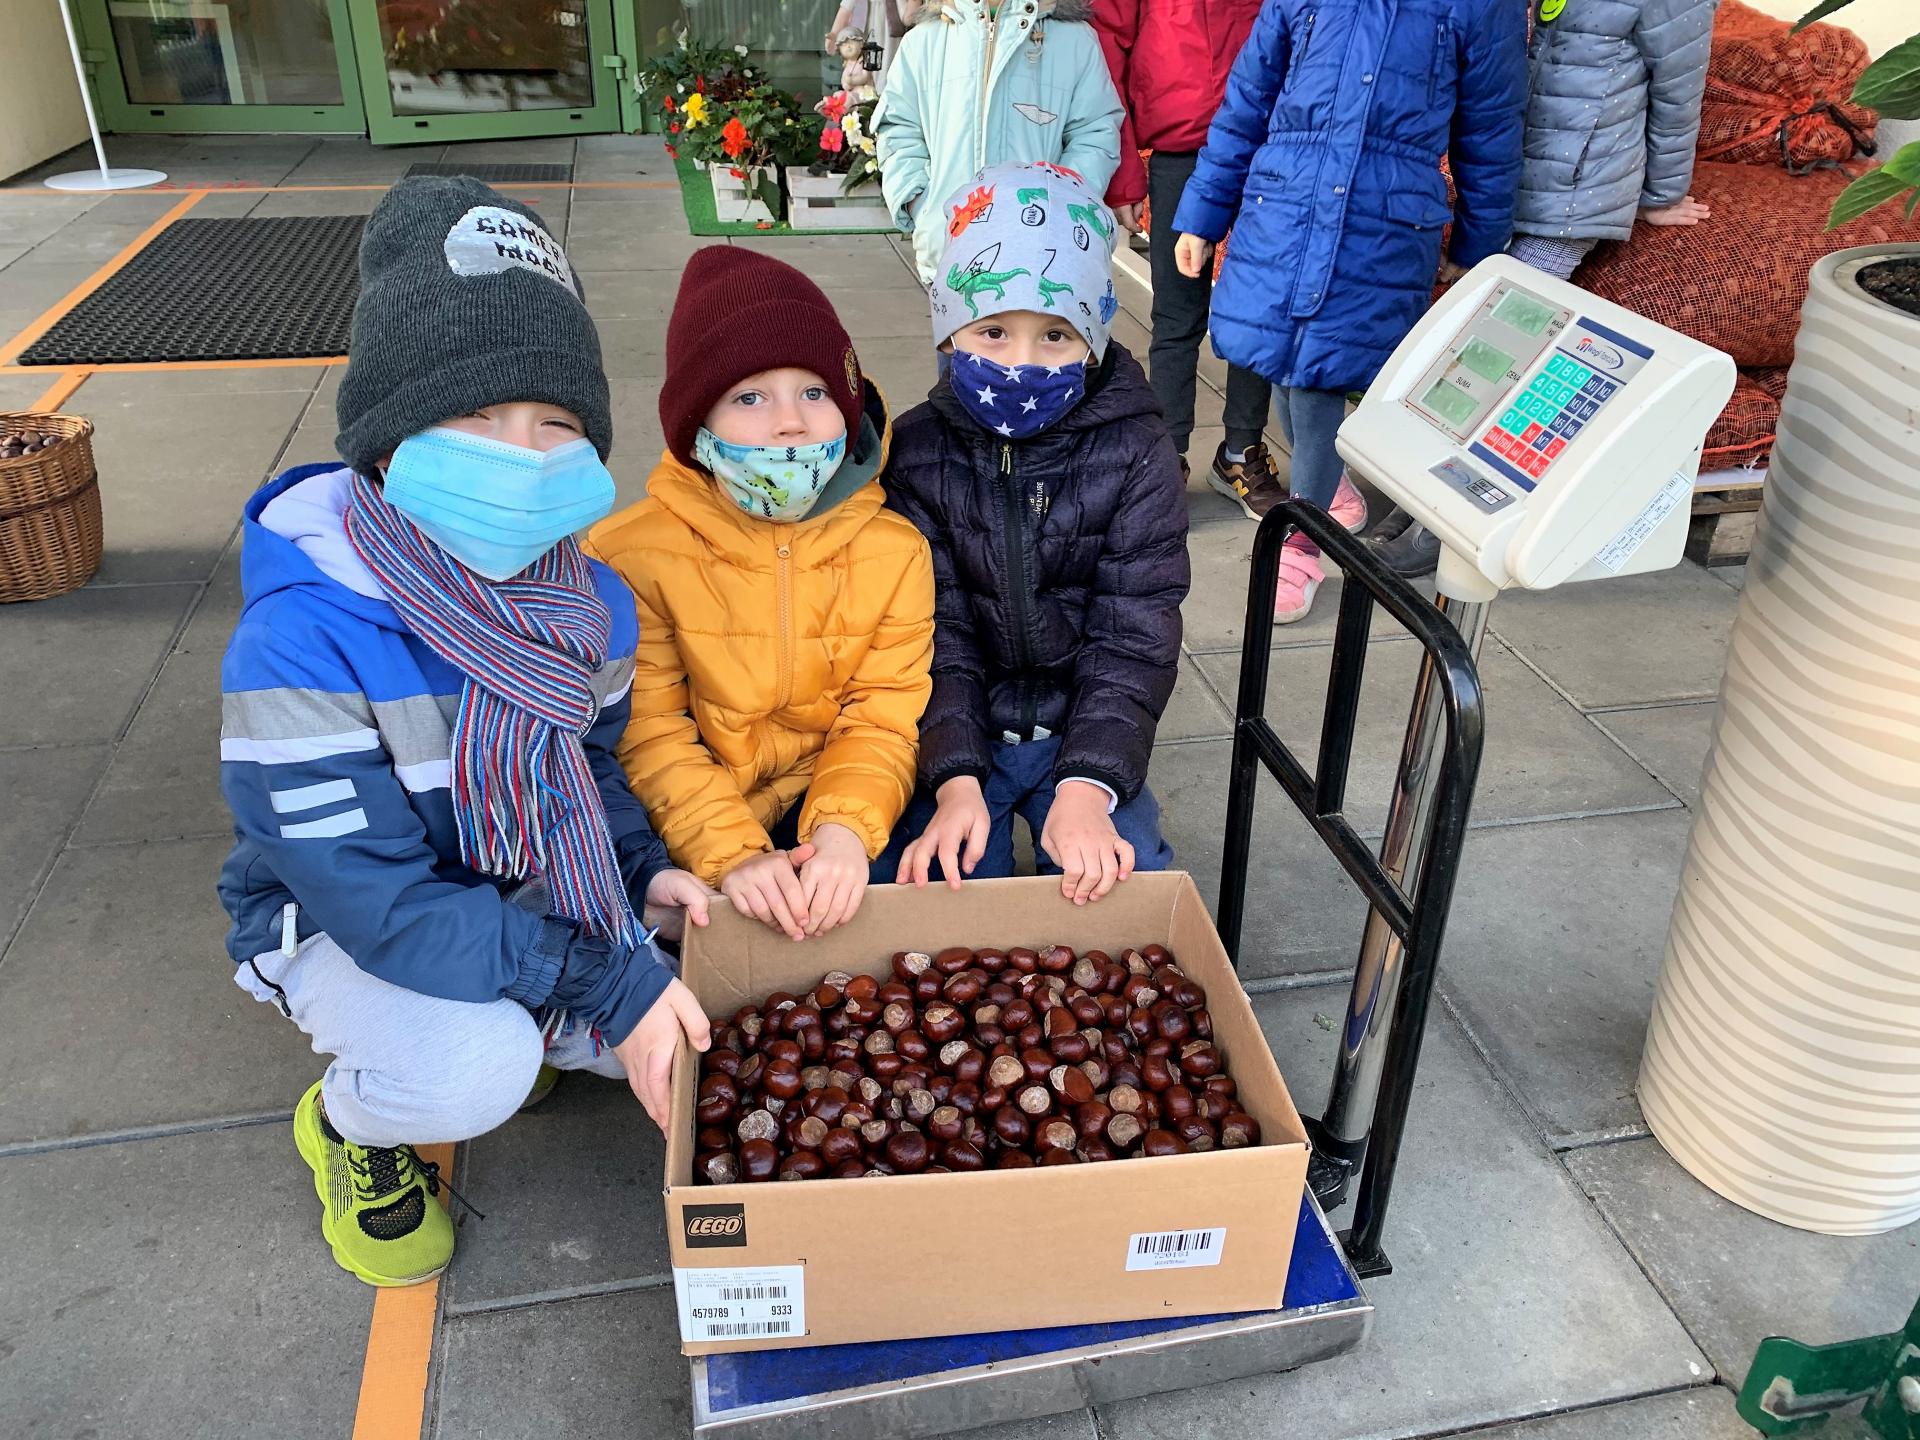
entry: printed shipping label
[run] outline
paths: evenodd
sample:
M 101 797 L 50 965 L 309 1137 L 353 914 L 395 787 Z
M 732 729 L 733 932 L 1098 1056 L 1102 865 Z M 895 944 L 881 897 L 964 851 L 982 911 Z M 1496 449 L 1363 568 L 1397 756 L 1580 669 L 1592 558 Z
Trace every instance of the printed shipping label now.
M 682 1340 L 703 1341 L 799 1336 L 805 1334 L 804 1266 L 724 1268 L 673 1268 Z
M 1691 499 L 1694 480 L 1683 472 L 1675 472 L 1638 517 L 1595 556 L 1595 563 L 1613 575 L 1633 556 L 1679 503 Z
M 1130 1238 L 1125 1268 L 1129 1272 L 1218 1266 L 1224 1245 L 1225 1229 L 1220 1227 L 1180 1231 L 1135 1233 Z

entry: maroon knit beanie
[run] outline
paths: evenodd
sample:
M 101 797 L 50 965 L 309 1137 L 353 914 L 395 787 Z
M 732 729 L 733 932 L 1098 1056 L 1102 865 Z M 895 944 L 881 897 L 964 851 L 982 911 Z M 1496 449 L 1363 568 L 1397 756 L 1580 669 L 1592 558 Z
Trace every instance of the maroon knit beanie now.
M 660 416 L 668 448 L 679 461 L 694 466 L 693 443 L 707 416 L 728 390 L 750 375 L 791 366 L 821 375 L 846 420 L 849 450 L 857 440 L 864 403 L 862 372 L 849 336 L 822 290 L 800 270 L 759 252 L 722 244 L 696 250 L 684 271 L 666 336 L 666 374 L 660 390 Z

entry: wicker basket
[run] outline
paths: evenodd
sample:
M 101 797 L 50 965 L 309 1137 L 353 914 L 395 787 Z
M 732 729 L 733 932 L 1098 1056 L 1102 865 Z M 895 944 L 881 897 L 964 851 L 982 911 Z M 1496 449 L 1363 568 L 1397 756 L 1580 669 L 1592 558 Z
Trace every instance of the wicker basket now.
M 60 436 L 59 442 L 30 455 L 0 461 L 0 603 L 46 599 L 79 588 L 93 575 L 101 562 L 103 542 L 101 503 L 91 445 L 92 422 L 82 417 L 59 414 L 0 413 L 0 437 L 31 431 Z

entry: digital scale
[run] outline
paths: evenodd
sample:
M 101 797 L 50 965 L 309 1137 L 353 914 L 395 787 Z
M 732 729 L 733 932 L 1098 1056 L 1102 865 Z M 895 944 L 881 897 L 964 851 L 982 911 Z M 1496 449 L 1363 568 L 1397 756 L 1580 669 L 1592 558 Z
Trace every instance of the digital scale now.
M 690 1360 L 694 1434 L 743 1440 L 896 1440 L 955 1432 L 1298 1367 L 1352 1349 L 1366 1336 L 1374 1309 L 1359 1282 L 1388 1268 L 1378 1242 L 1479 754 L 1480 700 L 1472 657 L 1484 632 L 1487 603 L 1504 587 L 1546 589 L 1564 582 L 1668 568 L 1681 557 L 1702 438 L 1733 390 L 1735 367 L 1725 355 L 1500 255 L 1456 282 L 1397 349 L 1337 438 L 1342 458 L 1442 539 L 1438 611 L 1323 515 L 1290 501 L 1267 516 L 1255 544 L 1218 919 L 1230 955 L 1237 950 L 1249 862 L 1254 784 L 1263 761 L 1372 901 L 1329 1105 L 1309 1127 L 1316 1150 L 1281 1310 L 879 1343 L 710 1355 Z M 1307 775 L 1264 718 L 1272 591 L 1281 543 L 1293 524 L 1309 527 L 1346 574 L 1318 775 Z M 1377 599 L 1426 649 L 1384 837 L 1375 853 L 1344 821 L 1344 788 L 1371 607 Z M 1354 1231 L 1336 1237 L 1324 1217 L 1359 1174 Z M 1427 849 L 1437 829 L 1444 856 Z

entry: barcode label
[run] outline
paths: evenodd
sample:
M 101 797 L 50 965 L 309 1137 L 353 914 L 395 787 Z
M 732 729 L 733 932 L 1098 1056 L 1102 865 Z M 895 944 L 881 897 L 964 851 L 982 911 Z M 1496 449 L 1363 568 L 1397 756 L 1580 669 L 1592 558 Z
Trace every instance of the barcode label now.
M 801 1336 L 807 1332 L 804 1308 L 804 1266 L 770 1267 L 674 1268 L 675 1289 L 683 1341 L 733 1340 Z
M 1131 1236 L 1125 1266 L 1126 1271 L 1149 1271 L 1218 1266 L 1224 1246 L 1225 1228 L 1136 1233 Z

